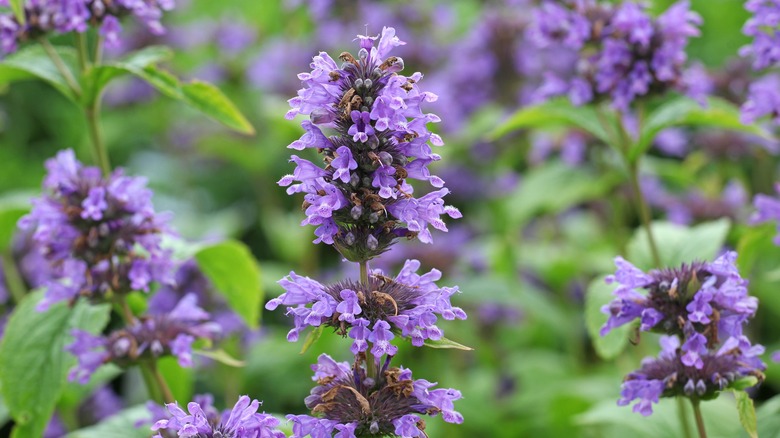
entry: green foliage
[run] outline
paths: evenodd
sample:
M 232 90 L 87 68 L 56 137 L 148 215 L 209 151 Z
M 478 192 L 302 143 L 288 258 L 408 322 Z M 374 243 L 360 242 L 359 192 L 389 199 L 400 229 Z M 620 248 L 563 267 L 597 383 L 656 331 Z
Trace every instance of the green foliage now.
M 94 67 L 88 70 L 83 80 L 84 95 L 82 97 L 82 101 L 86 106 L 94 105 L 96 101 L 99 101 L 101 95 L 104 90 L 113 79 L 132 73 L 142 71 L 146 68 L 157 64 L 172 58 L 173 53 L 168 47 L 160 46 L 150 46 L 129 54 L 121 60 Z
M 733 390 L 736 400 L 736 406 L 739 417 L 739 420 L 742 425 L 751 438 L 758 438 L 757 422 L 757 418 L 754 406 L 753 401 L 745 391 L 739 390 Z
M 471 351 L 474 349 L 467 346 L 451 340 L 443 336 L 440 340 L 431 340 L 429 339 L 424 342 L 424 346 L 436 349 L 454 349 L 466 351 Z
M 97 333 L 106 325 L 110 309 L 108 305 L 93 306 L 81 301 L 72 308 L 63 303 L 55 304 L 46 312 L 38 312 L 35 308 L 43 295 L 43 291 L 38 291 L 27 296 L 14 311 L 8 323 L 0 349 L 0 378 L 3 396 L 16 423 L 13 437 L 40 437 L 65 386 L 67 370 L 74 362 L 73 357 L 62 349 L 71 338 L 70 331 L 77 328 Z
M 147 438 L 151 435 L 150 424 L 151 415 L 145 405 L 138 405 L 124 410 L 108 418 L 97 425 L 77 430 L 67 435 L 65 438 Z M 136 425 L 139 421 L 143 424 Z
M 0 252 L 6 251 L 10 248 L 13 237 L 17 229 L 17 223 L 20 218 L 30 210 L 29 198 L 33 197 L 31 193 L 24 192 L 8 194 L 0 197 Z
M 66 79 L 41 45 L 32 45 L 21 49 L 15 53 L 8 56 L 0 62 L 0 85 L 5 85 L 19 80 L 36 79 L 42 80 L 55 88 L 63 95 L 74 102 L 79 100 L 73 92 Z M 77 55 L 74 49 L 67 47 L 54 47 L 55 51 L 71 72 L 77 71 L 76 64 Z
M 260 277 L 260 268 L 246 245 L 240 242 L 229 240 L 199 250 L 195 255 L 195 259 L 203 273 L 213 284 L 217 291 L 223 295 L 232 309 L 252 328 L 258 327 L 260 316 L 260 307 L 263 302 L 264 295 Z
M 770 134 L 765 130 L 754 124 L 748 125 L 740 123 L 740 111 L 738 107 L 723 99 L 711 97 L 707 100 L 707 104 L 703 107 L 697 102 L 685 97 L 680 97 L 666 102 L 649 114 L 642 124 L 639 139 L 630 152 L 629 156 L 631 160 L 636 160 L 646 152 L 659 132 L 670 127 L 680 126 L 716 128 L 748 133 L 767 138 L 771 138 Z
M 632 324 L 627 324 L 612 330 L 605 337 L 599 334 L 600 329 L 608 319 L 608 315 L 601 312 L 601 307 L 612 301 L 613 297 L 612 293 L 614 286 L 608 285 L 605 281 L 606 276 L 602 276 L 593 280 L 589 285 L 586 291 L 585 300 L 585 322 L 596 353 L 604 360 L 614 359 L 624 350 L 628 343 L 628 335 Z
M 244 367 L 246 363 L 233 357 L 228 353 L 222 349 L 212 350 L 203 350 L 195 349 L 192 354 L 196 355 L 206 357 L 228 366 L 237 368 Z
M 731 225 L 729 219 L 720 219 L 691 227 L 687 227 L 667 222 L 653 222 L 651 226 L 653 235 L 656 242 L 663 267 L 672 267 L 698 260 L 712 260 L 723 247 Z M 640 227 L 627 245 L 627 259 L 641 269 L 647 269 L 656 268 L 645 229 Z
M 9 0 L 9 4 L 18 22 L 22 25 L 26 24 L 26 19 L 24 11 L 24 6 L 25 0 Z
M 589 133 L 606 144 L 612 144 L 610 134 L 605 126 L 614 126 L 615 119 L 613 114 L 605 112 L 600 113 L 598 109 L 592 106 L 573 106 L 567 98 L 557 98 L 538 105 L 522 108 L 511 116 L 503 123 L 497 127 L 489 134 L 490 138 L 495 140 L 508 134 L 523 129 L 557 127 L 576 127 Z
M 320 338 L 324 330 L 325 325 L 320 325 L 309 332 L 306 338 L 300 351 L 300 355 L 306 353 Z

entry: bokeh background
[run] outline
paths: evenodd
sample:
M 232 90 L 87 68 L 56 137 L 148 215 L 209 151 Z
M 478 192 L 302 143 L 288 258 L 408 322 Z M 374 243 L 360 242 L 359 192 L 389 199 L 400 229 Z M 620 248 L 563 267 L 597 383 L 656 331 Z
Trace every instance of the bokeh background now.
M 627 180 L 607 147 L 582 132 L 560 129 L 518 131 L 495 140 L 489 135 L 508 115 L 533 102 L 546 69 L 566 66 L 566 53 L 545 53 L 533 48 L 524 37 L 533 0 L 348 1 L 340 0 L 181 0 L 165 20 L 168 34 L 154 41 L 143 31 L 110 56 L 151 44 L 166 44 L 176 51 L 166 68 L 185 78 L 200 78 L 219 85 L 256 127 L 256 136 L 237 135 L 131 78 L 108 88 L 102 122 L 112 162 L 149 179 L 158 210 L 174 212 L 174 226 L 189 241 L 213 241 L 229 237 L 245 242 L 259 261 L 267 300 L 283 292 L 275 282 L 291 271 L 324 280 L 358 275 L 330 246 L 312 244 L 313 229 L 300 227 L 302 197 L 289 197 L 275 182 L 293 169 L 286 146 L 301 135 L 299 121 L 284 120 L 287 102 L 301 85 L 296 77 L 319 51 L 356 51 L 355 34 L 378 34 L 384 26 L 393 26 L 406 45 L 397 49 L 409 72 L 423 71 L 422 88 L 440 95 L 427 109 L 443 119 L 434 129 L 443 136 L 442 160 L 433 167 L 452 191 L 448 201 L 463 211 L 463 219 L 449 221 L 449 233 L 435 233 L 433 246 L 403 241 L 371 266 L 394 272 L 406 258 L 419 258 L 425 267 L 443 271 L 442 285 L 458 285 L 463 292 L 452 300 L 468 312 L 469 320 L 443 325 L 448 338 L 473 347 L 474 351 L 401 348 L 397 362 L 413 370 L 415 376 L 461 390 L 465 397 L 455 405 L 466 419 L 460 427 L 428 420 L 428 436 L 557 437 L 679 436 L 675 405 L 663 402 L 648 419 L 616 405 L 622 377 L 658 350 L 652 334 L 606 361 L 597 355 L 584 317 L 604 303 L 585 295 L 589 285 L 613 270 L 613 257 L 630 254 L 634 232 L 639 225 Z M 727 246 L 737 249 L 748 233 L 761 243 L 741 266 L 761 304 L 750 329 L 752 339 L 773 351 L 780 349 L 780 251 L 770 243 L 774 227 L 748 228 L 753 194 L 771 192 L 777 177 L 777 145 L 770 141 L 712 129 L 676 129 L 660 136 L 642 170 L 642 184 L 656 219 L 691 227 L 722 226 Z M 260 331 L 248 331 L 238 325 L 226 348 L 247 363 L 240 369 L 212 362 L 173 377 L 174 390 L 182 402 L 194 393 L 212 392 L 222 407 L 243 393 L 262 400 L 267 413 L 304 413 L 303 400 L 312 386 L 310 366 L 322 351 L 348 361 L 349 341 L 327 333 L 304 354 L 284 338 L 291 322 L 280 312 L 264 312 Z M 72 148 L 87 163 L 91 152 L 83 118 L 76 107 L 45 84 L 31 80 L 0 89 L 0 204 L 35 196 L 44 173 L 43 161 L 61 149 Z M 689 57 L 709 70 L 720 96 L 740 105 L 750 81 L 750 67 L 736 55 L 747 39 L 739 31 L 747 17 L 740 0 L 696 0 L 691 7 L 704 17 L 703 34 L 689 45 Z M 766 381 L 753 395 L 758 403 L 761 436 L 780 436 L 780 367 L 770 363 Z M 703 405 L 712 437 L 742 437 L 733 399 L 727 395 Z M 147 398 L 133 373 L 107 382 L 116 406 L 135 406 Z M 64 423 L 89 424 L 76 411 L 84 395 L 72 388 L 59 410 Z M 14 256 L 20 260 L 26 255 L 25 236 L 17 235 Z M 41 268 L 32 261 L 24 272 L 27 282 Z M 652 10 L 663 11 L 671 1 L 653 1 Z

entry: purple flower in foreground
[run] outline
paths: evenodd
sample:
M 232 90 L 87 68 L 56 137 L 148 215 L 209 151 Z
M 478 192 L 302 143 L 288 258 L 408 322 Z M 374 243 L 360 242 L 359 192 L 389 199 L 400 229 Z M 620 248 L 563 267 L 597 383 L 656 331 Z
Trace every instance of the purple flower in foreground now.
M 209 314 L 197 306 L 195 295 L 186 295 L 169 314 L 147 316 L 127 327 L 116 331 L 107 336 L 97 336 L 81 330 L 73 330 L 75 341 L 65 348 L 78 358 L 78 364 L 70 370 L 69 381 L 77 380 L 83 384 L 88 382 L 92 374 L 103 364 L 111 362 L 123 367 L 131 365 L 148 358 L 155 358 L 166 355 L 176 356 L 180 365 L 186 367 L 192 366 L 192 344 L 195 339 L 213 340 L 221 333 L 218 325 L 209 321 Z
M 576 1 L 559 2 L 545 1 L 535 12 L 535 18 L 528 30 L 529 38 L 540 47 L 580 48 L 582 56 L 576 67 L 576 76 L 568 81 L 553 74 L 547 75 L 543 96 L 568 95 L 574 104 L 579 105 L 595 99 L 609 98 L 616 109 L 626 111 L 636 98 L 670 89 L 687 92 L 701 102 L 704 89 L 688 76 L 684 67 L 687 57 L 685 50 L 689 38 L 699 35 L 700 16 L 689 10 L 689 1 L 680 1 L 656 18 L 650 18 L 643 3 L 623 2 L 617 5 L 592 1 Z
M 443 332 L 435 325 L 439 317 L 449 320 L 466 318 L 465 311 L 451 304 L 450 297 L 459 291 L 457 287 L 438 287 L 435 283 L 442 275 L 435 269 L 422 275 L 416 273 L 421 264 L 415 260 L 408 260 L 398 275 L 393 279 L 384 276 L 378 271 L 370 275 L 368 285 L 350 281 L 344 281 L 329 285 L 323 285 L 316 281 L 291 272 L 290 276 L 278 281 L 286 291 L 282 295 L 268 302 L 266 309 L 274 310 L 281 305 L 287 305 L 288 314 L 293 316 L 295 326 L 288 334 L 288 340 L 297 342 L 300 332 L 309 327 L 318 327 L 323 324 L 335 328 L 343 336 L 349 335 L 353 340 L 353 352 L 365 351 L 367 341 L 374 343 L 375 354 L 394 354 L 397 348 L 386 342 L 394 336 L 390 331 L 411 339 L 413 345 L 421 347 L 426 340 L 440 340 Z
M 780 60 L 780 30 L 778 26 L 780 22 L 780 4 L 773 0 L 746 0 L 745 7 L 752 15 L 745 24 L 742 30 L 745 35 L 754 38 L 750 45 L 742 47 L 740 55 L 753 57 L 753 69 L 760 70 L 776 65 Z
M 118 45 L 121 28 L 118 18 L 131 15 L 154 35 L 162 35 L 165 31 L 160 21 L 163 12 L 174 9 L 174 0 L 116 0 L 112 1 L 96 0 L 30 0 L 24 5 L 25 23 L 21 25 L 12 13 L 0 14 L 0 53 L 11 53 L 16 51 L 18 42 L 34 39 L 49 33 L 67 33 L 71 32 L 86 33 L 90 25 L 98 27 L 101 35 L 105 37 L 107 45 L 114 46 Z
M 640 330 L 683 335 L 689 326 L 699 333 L 706 334 L 708 346 L 716 345 L 723 339 L 742 336 L 742 326 L 755 315 L 758 304 L 757 298 L 748 295 L 747 281 L 741 278 L 735 264 L 737 256 L 736 252 L 728 252 L 711 262 L 695 262 L 677 267 L 643 272 L 620 257 L 616 258 L 617 272 L 606 279 L 608 283 L 616 283 L 617 287 L 613 293 L 616 297 L 612 302 L 601 309 L 610 316 L 600 331 L 603 336 L 616 327 L 640 319 Z M 684 354 L 692 350 L 687 342 L 683 347 Z M 690 344 L 691 348 L 698 350 L 700 344 Z
M 362 355 L 357 357 L 354 366 L 346 362 L 337 362 L 323 353 L 312 368 L 315 373 L 313 378 L 318 384 L 306 399 L 306 406 L 317 416 L 301 415 L 287 415 L 288 420 L 293 422 L 293 438 L 315 437 L 326 437 L 353 438 L 370 435 L 381 436 L 399 436 L 403 438 L 425 437 L 425 423 L 419 415 L 441 415 L 445 422 L 460 424 L 464 419 L 454 408 L 453 402 L 461 398 L 461 393 L 453 389 L 434 389 L 435 384 L 422 379 L 413 380 L 411 371 L 403 368 L 389 368 L 390 359 L 386 360 L 380 370 L 377 381 L 367 375 Z
M 377 37 L 359 36 L 360 48 L 357 58 L 346 52 L 340 54 L 341 66 L 326 53 L 322 52 L 313 59 L 311 72 L 298 75 L 304 86 L 290 102 L 292 109 L 286 114 L 289 120 L 300 114 L 309 116 L 310 120 L 302 123 L 305 134 L 288 147 L 294 149 L 315 148 L 324 155 L 325 169 L 294 155 L 291 160 L 298 165 L 293 174 L 280 179 L 279 184 L 288 187 L 288 194 L 304 192 L 306 218 L 301 224 L 317 226 L 315 243 L 333 244 L 349 261 L 364 262 L 380 254 L 400 237 L 418 237 L 423 243 L 432 241 L 428 225 L 443 231 L 448 230 L 441 218 L 444 214 L 456 219 L 461 216 L 457 209 L 445 205 L 442 199 L 448 192 L 441 179 L 430 174 L 427 166 L 441 157 L 433 153 L 430 145 L 442 146 L 442 139 L 429 131 L 426 125 L 440 121 L 436 115 L 423 113 L 422 106 L 437 99 L 433 93 L 421 91 L 418 84 L 423 74 L 415 73 L 408 77 L 398 74 L 404 67 L 403 59 L 389 55 L 394 47 L 405 44 L 398 39 L 393 28 L 385 27 L 377 43 Z M 406 179 L 425 180 L 439 190 L 417 198 L 413 196 L 414 189 Z M 320 128 L 330 128 L 336 135 L 328 138 Z
M 54 302 L 86 296 L 97 300 L 110 291 L 114 293 L 125 294 L 135 290 L 148 291 L 152 281 L 165 282 L 170 281 L 172 263 L 168 251 L 161 248 L 162 234 L 168 231 L 168 217 L 156 214 L 151 201 L 152 194 L 143 178 L 126 176 L 119 169 L 105 179 L 98 168 L 84 166 L 77 161 L 72 150 L 64 150 L 46 162 L 48 172 L 43 184 L 45 195 L 33 200 L 33 210 L 19 221 L 19 227 L 33 232 L 33 239 L 39 250 L 52 266 L 54 279 L 47 284 L 47 292 L 38 309 L 44 310 Z
M 688 363 L 681 347 L 679 338 L 675 336 L 662 336 L 660 341 L 662 350 L 658 358 L 648 358 L 644 360 L 640 369 L 628 374 L 622 386 L 621 397 L 617 404 L 622 406 L 630 404 L 633 400 L 639 400 L 633 407 L 633 411 L 648 417 L 652 412 L 652 404 L 657 403 L 661 397 L 683 396 L 696 400 L 706 400 L 714 397 L 720 391 L 725 389 L 735 381 L 745 377 L 756 377 L 758 382 L 763 380 L 764 363 L 757 357 L 765 351 L 761 345 L 751 345 L 746 336 L 728 337 L 717 350 L 704 348 L 694 364 Z
M 279 421 L 271 415 L 257 412 L 261 403 L 246 396 L 241 396 L 230 412 L 226 411 L 221 416 L 210 404 L 194 402 L 188 403 L 186 412 L 175 403 L 166 404 L 167 409 L 170 414 L 168 418 L 157 421 L 151 429 L 156 432 L 155 438 L 181 437 L 214 438 L 284 438 L 285 434 L 278 430 Z M 172 434 L 177 431 L 177 435 Z

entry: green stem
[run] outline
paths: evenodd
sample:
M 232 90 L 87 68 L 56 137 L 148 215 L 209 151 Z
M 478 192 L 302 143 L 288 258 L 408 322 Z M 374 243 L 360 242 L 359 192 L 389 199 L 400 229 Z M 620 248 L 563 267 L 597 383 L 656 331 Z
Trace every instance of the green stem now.
M 88 68 L 89 62 L 88 55 L 87 42 L 84 34 L 77 32 L 75 34 L 77 51 L 78 55 L 79 63 L 81 70 L 84 71 Z
M 17 266 L 10 252 L 2 253 L 2 265 L 6 280 L 7 285 L 10 293 L 16 303 L 20 303 L 26 293 L 27 290 L 23 280 L 17 268 Z
M 373 378 L 378 382 L 378 373 L 376 363 L 376 359 L 371 352 L 372 345 L 368 342 L 368 347 L 366 351 L 366 368 L 367 376 Z M 369 283 L 368 268 L 367 261 L 359 262 L 360 272 L 360 282 L 367 287 Z
M 691 427 L 689 419 L 685 405 L 682 397 L 675 397 L 677 402 L 678 414 L 683 432 L 685 438 L 692 438 Z
M 93 62 L 97 66 L 101 65 L 102 61 L 103 53 L 103 49 L 105 38 L 101 35 L 99 35 L 96 40 Z
M 639 182 L 638 161 L 627 163 L 629 169 L 631 185 L 636 199 L 637 207 L 642 223 L 646 230 L 648 240 L 654 264 L 658 268 L 662 268 L 662 264 L 661 259 L 652 229 L 651 222 L 651 214 L 641 189 Z
M 111 171 L 111 167 L 106 148 L 102 138 L 99 123 L 99 116 L 100 110 L 98 100 L 92 105 L 85 108 L 85 113 L 90 137 L 93 147 L 93 154 L 95 162 L 99 165 L 106 177 L 110 175 Z
M 700 401 L 698 400 L 691 399 L 691 403 L 693 407 L 695 417 L 698 431 L 700 438 L 707 438 L 707 434 L 706 432 L 704 423 L 700 408 Z
M 167 383 L 157 367 L 156 360 L 152 358 L 148 363 L 144 364 L 149 370 L 157 385 L 161 392 L 162 398 L 165 403 L 174 403 L 175 399 Z
M 80 96 L 82 92 L 81 88 L 70 70 L 65 64 L 61 57 L 57 53 L 53 46 L 45 38 L 41 38 L 39 41 L 44 50 L 52 61 L 57 69 L 68 84 L 72 91 L 76 96 Z

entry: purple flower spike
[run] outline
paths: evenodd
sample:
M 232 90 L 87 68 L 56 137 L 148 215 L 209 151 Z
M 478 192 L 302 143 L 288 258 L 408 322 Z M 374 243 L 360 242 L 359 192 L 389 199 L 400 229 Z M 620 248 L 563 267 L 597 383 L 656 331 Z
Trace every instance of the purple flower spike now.
M 428 130 L 427 124 L 440 122 L 439 116 L 423 112 L 423 105 L 437 100 L 437 96 L 418 87 L 423 75 L 417 72 L 408 77 L 401 75 L 404 66 L 403 59 L 389 55 L 395 47 L 402 45 L 393 28 L 384 28 L 380 37 L 358 36 L 360 48 L 357 57 L 345 52 L 340 56 L 341 65 L 324 52 L 313 58 L 311 72 L 299 74 L 303 87 L 289 102 L 292 108 L 285 117 L 291 119 L 300 114 L 310 116 L 302 125 L 306 133 L 289 146 L 294 149 L 315 148 L 324 155 L 325 169 L 312 169 L 313 164 L 294 157 L 298 167 L 294 173 L 283 178 L 278 184 L 288 187 L 288 194 L 304 192 L 304 207 L 307 217 L 301 225 L 315 225 L 316 243 L 333 244 L 347 260 L 358 262 L 366 261 L 384 252 L 400 237 L 417 237 L 428 244 L 432 240 L 428 225 L 443 231 L 448 230 L 441 219 L 443 213 L 457 219 L 461 215 L 456 209 L 443 205 L 442 197 L 448 193 L 442 179 L 430 173 L 427 165 L 441 158 L 431 152 L 431 145 L 442 146 L 441 138 Z M 418 198 L 414 198 L 410 179 L 426 180 L 440 191 Z M 335 130 L 335 135 L 327 137 L 320 128 Z
M 43 185 L 45 193 L 41 198 L 34 199 L 32 211 L 19 221 L 20 228 L 32 231 L 34 241 L 54 271 L 54 279 L 46 284 L 47 292 L 38 309 L 43 310 L 56 301 L 76 299 L 79 295 L 99 299 L 107 293 L 126 294 L 136 290 L 148 291 L 151 282 L 168 283 L 172 282 L 172 264 L 169 251 L 161 247 L 163 235 L 169 233 L 167 216 L 156 214 L 151 201 L 152 193 L 146 186 L 146 179 L 126 176 L 119 169 L 105 179 L 98 168 L 84 166 L 78 162 L 72 150 L 64 150 L 46 162 L 47 174 Z

